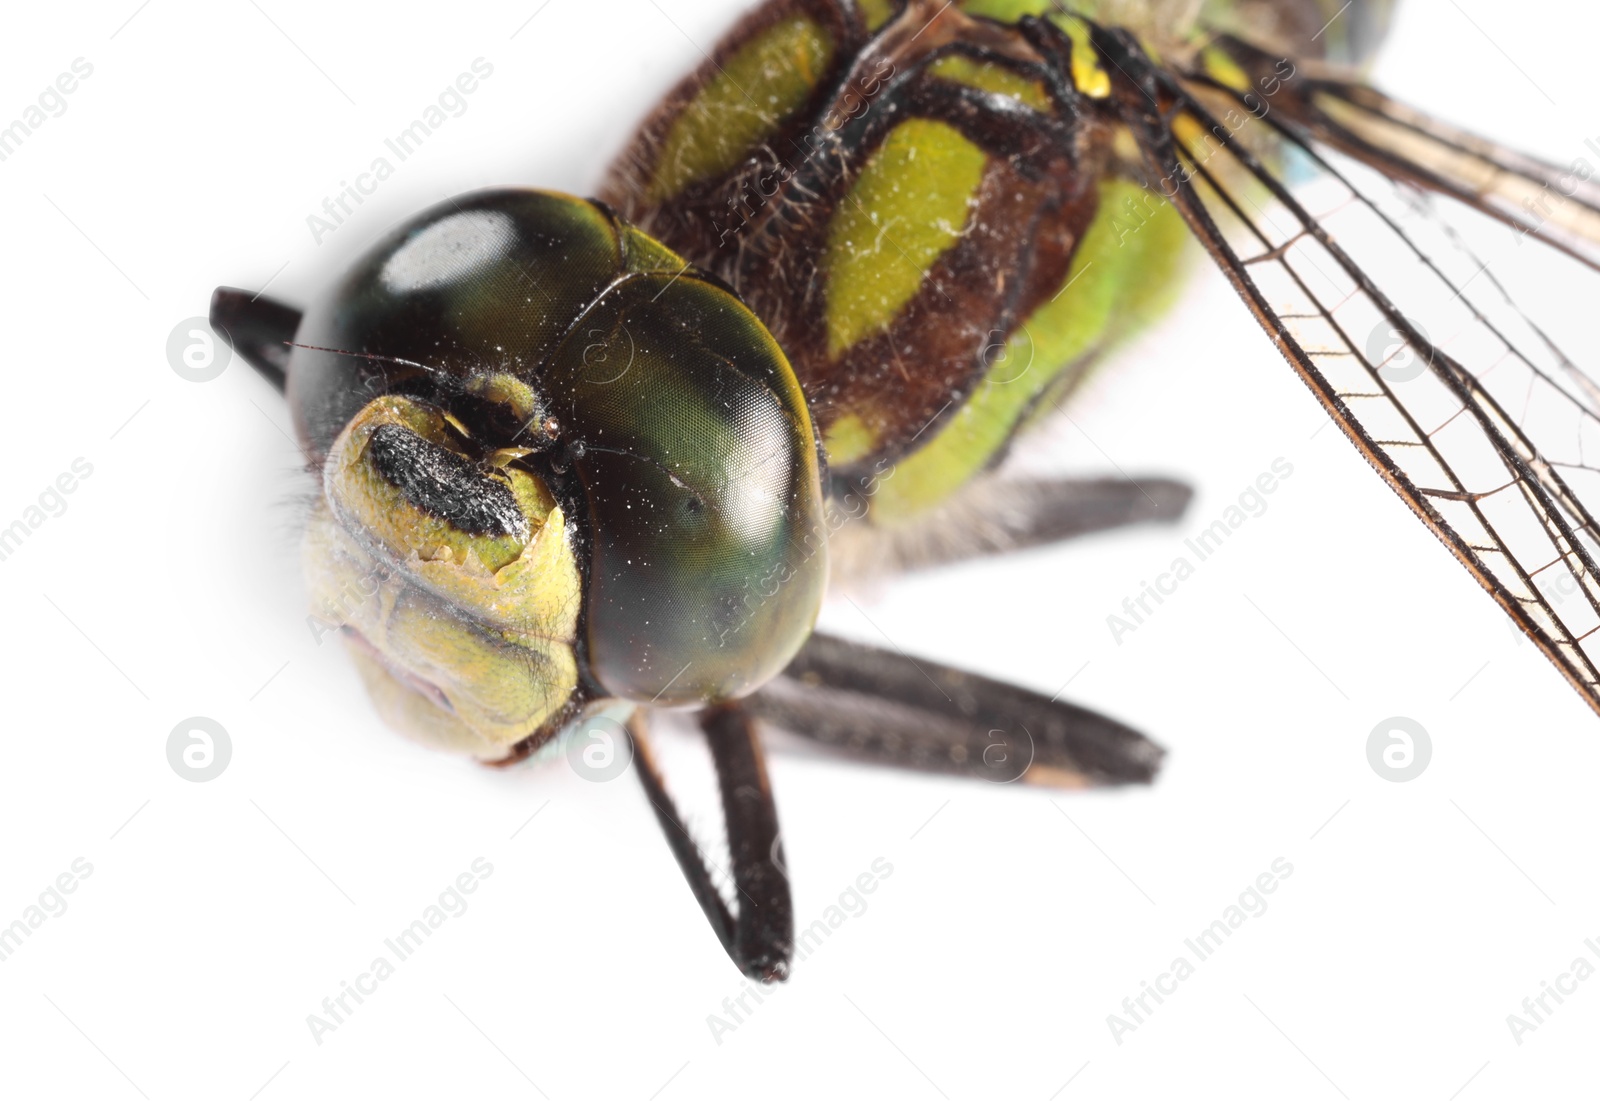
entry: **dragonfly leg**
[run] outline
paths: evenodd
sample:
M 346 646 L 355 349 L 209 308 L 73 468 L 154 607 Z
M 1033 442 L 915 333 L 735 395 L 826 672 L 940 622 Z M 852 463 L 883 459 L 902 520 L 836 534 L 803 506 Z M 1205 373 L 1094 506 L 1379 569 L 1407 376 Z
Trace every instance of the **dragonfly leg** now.
M 925 568 L 983 556 L 1002 554 L 1141 523 L 1176 523 L 1184 514 L 1194 492 L 1187 484 L 1164 478 L 1117 479 L 1030 479 L 990 476 L 970 483 L 943 505 L 908 523 L 874 525 L 869 506 L 862 520 L 840 524 L 830 539 L 829 552 L 835 577 L 847 579 Z M 842 512 L 861 512 L 861 498 L 846 491 L 836 506 Z
M 900 654 L 815 633 L 783 674 L 741 703 L 757 719 L 851 756 L 875 763 L 1009 783 L 1015 781 L 1067 789 L 1152 782 L 1165 751 L 1136 731 L 1100 714 L 1012 685 Z
M 671 848 L 695 896 L 730 957 L 745 975 L 766 982 L 782 981 L 788 976 L 794 933 L 792 901 L 785 873 L 776 810 L 766 770 L 764 754 L 752 718 L 738 705 L 724 705 L 702 712 L 700 719 L 718 776 L 731 860 L 734 910 L 730 909 L 713 880 L 706 858 L 689 832 L 668 791 L 648 738 L 643 708 L 629 721 L 639 775 Z

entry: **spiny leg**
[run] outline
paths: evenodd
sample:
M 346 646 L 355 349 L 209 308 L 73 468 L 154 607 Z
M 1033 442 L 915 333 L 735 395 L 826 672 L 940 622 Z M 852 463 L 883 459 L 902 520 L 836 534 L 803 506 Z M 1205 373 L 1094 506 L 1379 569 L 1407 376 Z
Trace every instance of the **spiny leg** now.
M 793 944 L 793 905 L 782 863 L 778 822 L 763 753 L 753 721 L 739 706 L 725 705 L 704 711 L 700 717 L 718 778 L 731 860 L 737 913 L 732 912 L 717 889 L 703 853 L 690 834 L 669 793 L 649 741 L 642 709 L 629 723 L 639 776 L 669 844 L 696 898 L 730 957 L 745 975 L 765 982 L 782 981 L 788 974 Z
M 729 705 L 705 711 L 700 718 L 717 767 L 739 907 L 735 932 L 737 958 L 746 974 L 771 981 L 787 978 L 794 934 L 793 906 L 783 862 L 779 825 L 761 742 L 754 722 L 742 708 Z
M 751 714 L 782 729 L 876 763 L 1006 782 L 1017 781 L 1066 788 L 1151 782 L 1165 751 L 1133 729 L 1089 710 L 1053 700 L 1025 689 L 923 660 L 815 633 L 783 674 L 741 703 Z
M 1189 485 L 1167 478 L 1118 479 L 1018 478 L 993 475 L 976 479 L 939 506 L 910 522 L 878 526 L 871 521 L 870 501 L 846 490 L 832 506 L 841 514 L 866 518 L 840 524 L 829 539 L 829 553 L 835 577 L 849 579 L 926 568 L 984 556 L 1004 554 L 1142 523 L 1176 523 L 1185 513 L 1194 493 Z

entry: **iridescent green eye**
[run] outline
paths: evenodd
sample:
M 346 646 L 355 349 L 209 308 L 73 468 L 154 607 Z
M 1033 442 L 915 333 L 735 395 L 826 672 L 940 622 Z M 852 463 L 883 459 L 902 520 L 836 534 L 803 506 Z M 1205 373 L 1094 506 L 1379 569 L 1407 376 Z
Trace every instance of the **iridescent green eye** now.
M 585 456 L 575 464 L 589 509 L 592 544 L 586 615 L 589 669 L 609 691 L 626 698 L 680 704 L 743 695 L 780 671 L 811 628 L 825 578 L 824 532 L 812 429 L 798 385 L 772 338 L 734 296 L 712 284 L 672 273 L 644 275 L 612 291 L 583 321 L 590 338 L 570 345 L 545 373 L 551 409 L 582 435 Z
M 426 212 L 379 243 L 330 294 L 304 316 L 289 372 L 291 401 L 304 436 L 322 453 L 329 523 L 311 552 L 313 574 L 343 582 L 362 556 L 385 565 L 432 604 L 390 603 L 375 657 L 407 695 L 408 724 L 456 743 L 473 731 L 503 752 L 507 740 L 544 732 L 583 700 L 606 697 L 661 704 L 694 704 L 743 696 L 782 670 L 811 631 L 827 574 L 816 437 L 795 374 L 770 334 L 737 297 L 593 203 L 544 192 L 500 191 L 473 195 Z M 550 525 L 558 526 L 567 555 L 554 553 Z M 576 683 L 564 673 L 563 650 L 576 661 Z M 536 573 L 527 566 L 542 540 L 545 548 Z M 575 562 L 577 585 L 566 581 L 567 562 Z

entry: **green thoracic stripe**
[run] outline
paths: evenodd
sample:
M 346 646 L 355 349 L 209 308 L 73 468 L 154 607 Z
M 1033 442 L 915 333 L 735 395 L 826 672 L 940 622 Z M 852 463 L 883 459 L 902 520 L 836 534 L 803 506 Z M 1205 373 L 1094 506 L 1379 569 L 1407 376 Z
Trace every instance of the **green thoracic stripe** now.
M 1001 354 L 992 355 L 989 373 L 970 398 L 925 445 L 900 462 L 881 482 L 872 503 L 873 520 L 890 524 L 912 518 L 943 501 L 987 465 L 1017 430 L 1027 412 L 1071 367 L 1137 328 L 1169 303 L 1176 289 L 1186 230 L 1174 207 L 1128 180 L 1112 179 L 1100 184 L 1100 206 L 1074 257 L 1064 291 L 1039 309 L 1013 334 Z
M 876 31 L 890 20 L 895 13 L 893 0 L 858 0 L 857 5 L 860 11 L 867 30 L 871 32 Z
M 693 182 L 718 175 L 740 163 L 754 148 L 804 103 L 826 71 L 835 49 L 827 30 L 811 18 L 797 16 L 772 25 L 743 46 L 728 59 L 673 122 L 665 138 L 647 196 L 653 202 L 667 201 Z
M 976 61 L 961 55 L 948 55 L 931 64 L 927 70 L 935 76 L 987 91 L 1009 96 L 1037 110 L 1048 111 L 1051 105 L 1050 97 L 1042 84 L 994 63 Z
M 959 7 L 969 15 L 981 16 L 1004 22 L 1015 22 L 1025 16 L 1041 16 L 1062 9 L 1059 0 L 960 0 Z M 1073 0 L 1069 7 L 1073 12 L 1093 18 L 1098 14 L 1096 9 L 1104 4 L 1106 0 Z
M 824 443 L 829 462 L 836 467 L 849 465 L 871 454 L 877 448 L 878 434 L 855 413 L 847 413 L 829 424 L 825 430 Z
M 896 126 L 869 160 L 830 224 L 822 268 L 827 282 L 826 315 L 829 353 L 835 357 L 865 338 L 887 329 L 921 287 L 931 267 L 963 234 L 988 158 L 980 148 L 947 123 L 913 118 Z

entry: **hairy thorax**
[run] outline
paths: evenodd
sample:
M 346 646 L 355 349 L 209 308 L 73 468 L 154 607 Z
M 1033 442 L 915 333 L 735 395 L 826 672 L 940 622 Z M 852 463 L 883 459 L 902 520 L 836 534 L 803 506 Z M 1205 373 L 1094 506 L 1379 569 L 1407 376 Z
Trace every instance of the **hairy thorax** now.
M 1156 193 L 1144 162 L 1109 105 L 1112 83 L 1089 43 L 1095 25 L 1122 27 L 1154 55 L 1170 61 L 1203 49 L 1205 28 L 1255 22 L 1262 38 L 1312 52 L 1327 42 L 1320 0 L 1099 0 L 1071 5 L 1084 19 L 1047 0 L 970 0 L 953 6 L 926 0 L 770 0 L 735 25 L 704 65 L 670 93 L 617 162 L 602 196 L 631 221 L 732 285 L 771 330 L 795 366 L 825 444 L 835 495 L 870 495 L 874 522 L 892 523 L 926 514 L 1001 459 L 1017 432 L 1064 400 L 1106 352 L 1165 306 L 1178 284 L 1186 235 L 1177 212 Z M 1350 25 L 1374 1 L 1346 6 Z M 1042 13 L 1049 28 L 1020 22 Z

